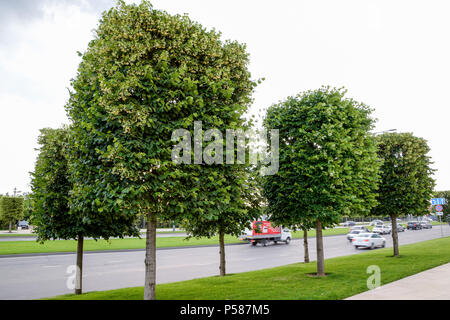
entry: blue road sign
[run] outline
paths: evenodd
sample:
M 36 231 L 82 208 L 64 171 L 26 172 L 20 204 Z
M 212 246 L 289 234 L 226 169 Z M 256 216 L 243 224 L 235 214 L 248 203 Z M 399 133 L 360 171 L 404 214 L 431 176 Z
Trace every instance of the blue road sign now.
M 443 198 L 434 198 L 432 199 L 431 200 L 431 204 L 434 205 L 443 205 L 445 204 L 445 200 L 447 199 Z

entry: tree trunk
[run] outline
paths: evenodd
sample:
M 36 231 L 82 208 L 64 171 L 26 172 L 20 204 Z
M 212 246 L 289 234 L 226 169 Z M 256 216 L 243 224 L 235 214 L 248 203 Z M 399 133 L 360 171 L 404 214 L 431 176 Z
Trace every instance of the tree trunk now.
M 145 273 L 144 296 L 144 300 L 155 300 L 156 298 L 155 292 L 156 282 L 156 230 L 157 220 L 156 215 L 152 213 L 148 213 L 147 216 L 146 248 L 145 265 Z
M 322 224 L 320 220 L 316 220 L 316 240 L 317 260 L 317 276 L 325 276 L 324 259 L 323 241 L 322 234 Z
M 219 251 L 220 257 L 220 267 L 219 265 L 220 272 L 220 276 L 225 276 L 226 274 L 226 269 L 225 250 L 224 237 L 224 233 L 225 232 L 221 231 L 219 233 L 219 241 L 220 253 Z
M 303 236 L 304 244 L 303 242 L 304 248 L 304 263 L 308 263 L 310 262 L 309 255 L 308 238 L 307 230 L 305 229 L 303 229 Z
M 75 294 L 78 295 L 82 294 L 82 280 L 83 260 L 83 245 L 84 239 L 82 235 L 79 235 L 78 238 L 77 248 L 76 269 L 76 277 L 75 290 Z
M 399 256 L 398 236 L 397 223 L 397 217 L 394 213 L 394 215 L 391 215 L 392 227 L 391 234 L 392 232 L 393 246 L 393 255 L 395 256 Z
M 12 233 L 12 221 L 10 221 L 9 224 L 9 233 Z

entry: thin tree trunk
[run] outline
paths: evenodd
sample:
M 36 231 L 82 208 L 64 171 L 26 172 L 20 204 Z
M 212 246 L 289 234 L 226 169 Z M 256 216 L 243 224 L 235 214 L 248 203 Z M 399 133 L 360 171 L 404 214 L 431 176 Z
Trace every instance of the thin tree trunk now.
M 219 251 L 220 257 L 220 267 L 219 265 L 220 272 L 220 276 L 225 276 L 226 274 L 226 269 L 225 250 L 224 237 L 224 233 L 225 232 L 221 231 L 219 233 L 219 241 L 220 253 Z
M 317 260 L 317 276 L 325 276 L 324 259 L 323 241 L 322 234 L 322 224 L 320 220 L 316 220 L 316 240 Z
M 304 261 L 305 263 L 309 263 L 310 262 L 309 255 L 308 238 L 308 236 L 307 229 L 303 229 L 303 236 L 304 244 L 303 242 L 304 248 Z
M 12 233 L 12 221 L 10 221 L 9 224 L 9 233 Z
M 394 256 L 399 256 L 398 236 L 397 223 L 397 217 L 394 213 L 394 215 L 391 215 L 392 227 L 392 231 L 391 229 L 392 234 L 393 244 L 393 252 Z
M 82 280 L 83 260 L 83 246 L 84 240 L 83 236 L 79 235 L 78 238 L 77 248 L 76 269 L 76 277 L 75 290 L 75 294 L 78 295 L 82 294 Z
M 156 282 L 156 230 L 157 220 L 156 215 L 152 213 L 148 213 L 147 216 L 146 248 L 145 265 L 145 273 L 144 296 L 144 300 L 155 300 L 156 298 L 155 292 Z

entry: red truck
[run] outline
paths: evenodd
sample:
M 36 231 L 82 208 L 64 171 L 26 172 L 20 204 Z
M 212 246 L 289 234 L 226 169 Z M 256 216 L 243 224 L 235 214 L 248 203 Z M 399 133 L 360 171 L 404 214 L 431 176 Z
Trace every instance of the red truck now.
M 270 221 L 252 221 L 252 230 L 246 229 L 246 234 L 242 235 L 239 239 L 243 241 L 247 241 L 255 247 L 258 243 L 262 243 L 265 247 L 268 242 L 274 242 L 275 244 L 278 242 L 284 242 L 287 244 L 289 244 L 292 238 L 290 230 L 286 228 L 272 226 Z

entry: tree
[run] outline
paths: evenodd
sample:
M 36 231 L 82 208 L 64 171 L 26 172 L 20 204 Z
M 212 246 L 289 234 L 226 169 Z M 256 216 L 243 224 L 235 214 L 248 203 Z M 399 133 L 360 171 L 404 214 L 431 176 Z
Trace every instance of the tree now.
M 22 219 L 24 212 L 24 198 L 19 196 L 17 197 L 4 196 L 0 198 L 0 208 L 1 206 L 0 212 L 2 216 L 3 220 L 7 221 L 9 225 L 9 233 L 13 232 L 12 231 L 12 224 L 17 222 L 18 220 Z
M 433 192 L 434 185 L 434 181 L 431 177 L 434 170 L 430 168 L 431 160 L 427 155 L 430 150 L 425 140 L 414 136 L 410 133 L 386 133 L 377 136 L 378 152 L 378 156 L 382 161 L 382 165 L 380 170 L 381 180 L 377 198 L 378 204 L 373 210 L 373 215 L 383 216 L 390 215 L 392 222 L 392 228 L 393 248 L 394 256 L 399 256 L 397 225 L 397 217 L 410 214 L 415 215 L 423 215 L 428 213 L 428 209 Z
M 73 157 L 78 154 L 73 145 L 70 128 L 64 127 L 60 129 L 42 129 L 38 141 L 40 148 L 34 171 L 31 176 L 33 210 L 31 221 L 35 227 L 35 232 L 38 236 L 37 241 L 42 242 L 49 240 L 63 239 L 68 240 L 73 239 L 77 240 L 76 277 L 75 294 L 82 294 L 83 242 L 85 237 L 101 238 L 120 237 L 127 235 L 140 235 L 133 225 L 134 219 L 124 218 L 112 211 L 104 211 L 100 214 L 91 203 L 85 203 L 84 209 L 80 210 L 73 195 L 75 185 L 83 172 L 71 170 L 72 162 L 83 161 Z M 86 185 L 98 176 L 93 175 L 89 178 L 83 175 Z
M 4 223 L 5 222 L 2 214 L 2 200 L 3 196 L 4 195 L 0 194 L 0 228 L 2 228 L 2 226 Z
M 305 92 L 295 97 L 289 97 L 285 101 L 272 106 L 268 109 L 264 124 L 267 129 L 279 129 L 280 140 L 279 153 L 279 170 L 277 174 L 267 176 L 264 183 L 264 193 L 268 201 L 268 209 L 272 220 L 284 225 L 292 226 L 313 223 L 316 229 L 317 259 L 317 276 L 325 276 L 322 229 L 338 223 L 341 216 L 346 215 L 353 211 L 368 211 L 375 203 L 375 191 L 378 177 L 377 172 L 379 165 L 377 161 L 375 140 L 369 133 L 373 125 L 373 121 L 370 117 L 371 109 L 365 105 L 344 97 L 346 91 L 342 89 L 332 89 L 327 86 L 317 90 Z
M 216 235 L 219 235 L 219 254 L 220 258 L 219 269 L 220 276 L 226 276 L 225 235 L 239 236 L 246 228 L 250 228 L 251 221 L 261 216 L 261 200 L 258 189 L 254 171 L 246 171 L 243 165 L 234 165 L 225 167 L 231 171 L 224 171 L 223 165 L 219 171 L 214 172 L 214 180 L 222 187 L 206 190 L 202 190 L 201 195 L 216 204 L 211 209 L 212 215 L 198 215 L 190 218 L 184 225 L 185 230 L 193 237 L 206 237 L 210 238 Z M 219 174 L 223 175 L 219 179 Z
M 80 175 L 74 188 L 74 206 L 81 209 L 88 203 L 95 203 L 98 210 L 114 210 L 130 216 L 147 215 L 144 299 L 155 299 L 156 273 L 156 225 L 158 220 L 179 220 L 203 214 L 210 220 L 214 219 L 214 202 L 201 196 L 200 190 L 210 187 L 211 192 L 220 188 L 219 182 L 210 179 L 215 169 L 211 166 L 188 163 L 180 164 L 172 160 L 173 134 L 176 130 L 183 129 L 187 132 L 186 141 L 190 144 L 198 120 L 206 128 L 239 128 L 242 115 L 248 108 L 255 83 L 250 80 L 250 74 L 247 69 L 248 57 L 244 45 L 234 42 L 220 40 L 220 34 L 215 31 L 208 31 L 185 16 L 173 16 L 162 11 L 154 10 L 149 2 L 144 1 L 139 5 L 126 5 L 122 0 L 117 6 L 104 13 L 93 39 L 82 57 L 77 76 L 73 81 L 70 99 L 66 107 L 69 118 L 73 121 L 75 148 L 79 153 L 73 167 L 75 171 L 84 173 L 94 169 L 93 175 Z M 86 185 L 86 180 L 96 176 L 98 180 Z M 188 151 L 187 158 L 191 160 L 192 152 Z M 194 151 L 194 159 L 199 154 Z
M 32 205 L 31 194 L 29 193 L 25 193 L 23 194 L 24 200 L 24 212 L 23 219 L 28 221 L 30 218 L 32 214 Z

